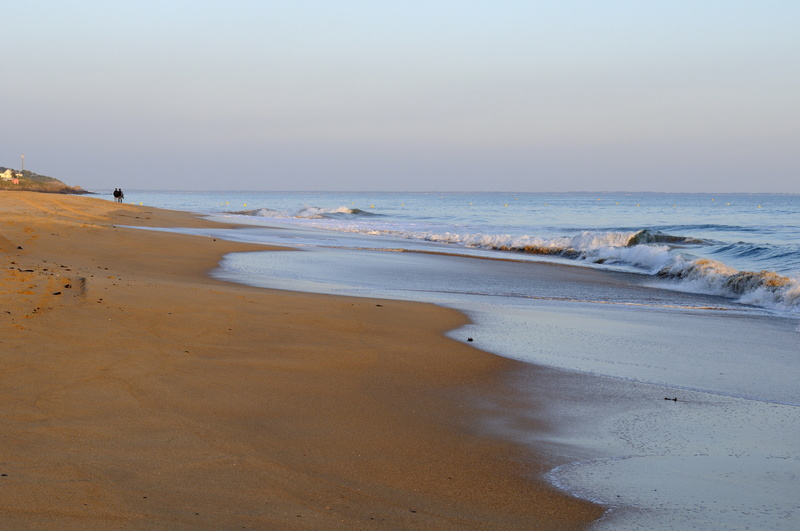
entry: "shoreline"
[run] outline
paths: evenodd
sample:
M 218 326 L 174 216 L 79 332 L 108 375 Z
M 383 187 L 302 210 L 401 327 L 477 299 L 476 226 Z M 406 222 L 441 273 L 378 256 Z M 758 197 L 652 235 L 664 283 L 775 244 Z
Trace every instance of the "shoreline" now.
M 414 253 L 388 253 L 298 245 L 307 252 L 228 254 L 214 276 L 261 287 L 428 302 L 464 313 L 472 322 L 446 334 L 457 339 L 475 338 L 470 345 L 501 356 L 526 361 L 505 377 L 506 402 L 484 402 L 488 414 L 480 416 L 488 433 L 531 446 L 534 456 L 548 450 L 559 464 L 546 476 L 552 484 L 609 509 L 591 529 L 737 527 L 795 529 L 799 506 L 792 497 L 792 475 L 797 473 L 797 453 L 791 444 L 800 434 L 796 392 L 791 379 L 798 331 L 795 320 L 760 312 L 708 310 L 718 304 L 713 297 L 653 289 L 622 273 L 609 273 L 553 264 L 531 264 Z M 492 304 L 485 296 L 507 275 L 539 293 L 522 304 L 513 301 L 512 290 Z M 615 304 L 589 304 L 584 295 L 594 289 L 602 302 L 617 298 L 649 301 L 638 309 Z M 266 227 L 250 240 L 274 243 L 292 238 Z M 445 283 L 449 276 L 479 295 L 474 298 Z M 210 231 L 205 234 L 226 238 L 226 231 Z M 555 289 L 560 298 L 541 297 Z M 748 490 L 736 489 L 735 484 L 749 484 Z M 231 235 L 237 242 L 249 239 Z M 751 368 L 762 367 L 757 376 Z
M 469 422 L 480 400 L 510 391 L 501 385 L 516 363 L 445 338 L 444 333 L 468 322 L 461 313 L 428 304 L 318 295 L 253 288 L 214 279 L 209 274 L 224 254 L 267 247 L 172 233 L 124 228 L 118 226 L 219 227 L 192 214 L 116 203 L 94 197 L 5 192 L 0 195 L 0 246 L 7 260 L 3 281 L 3 349 L 7 367 L 1 387 L 6 408 L 0 483 L 8 494 L 0 504 L 0 522 L 15 528 L 66 527 L 210 527 L 373 528 L 378 527 L 583 528 L 603 514 L 602 508 L 560 493 L 541 477 L 555 464 L 519 445 L 480 434 Z

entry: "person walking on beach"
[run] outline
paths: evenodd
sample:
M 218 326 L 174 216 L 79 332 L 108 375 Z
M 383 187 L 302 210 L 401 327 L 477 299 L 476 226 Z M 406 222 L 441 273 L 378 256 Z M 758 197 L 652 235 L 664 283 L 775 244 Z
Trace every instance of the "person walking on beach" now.
M 113 195 L 115 198 L 116 202 L 122 203 L 123 199 L 124 199 L 124 195 L 121 189 L 117 188 L 113 191 Z

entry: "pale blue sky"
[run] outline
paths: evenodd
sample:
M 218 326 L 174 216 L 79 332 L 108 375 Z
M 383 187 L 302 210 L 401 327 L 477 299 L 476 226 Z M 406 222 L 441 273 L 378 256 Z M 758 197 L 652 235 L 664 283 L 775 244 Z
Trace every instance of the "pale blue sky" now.
M 0 166 L 18 166 L 21 152 L 26 155 L 26 168 L 87 188 L 309 190 L 736 191 L 800 192 L 800 4 L 797 0 L 729 1 L 483 1 L 242 1 L 25 1 L 1 6 Z

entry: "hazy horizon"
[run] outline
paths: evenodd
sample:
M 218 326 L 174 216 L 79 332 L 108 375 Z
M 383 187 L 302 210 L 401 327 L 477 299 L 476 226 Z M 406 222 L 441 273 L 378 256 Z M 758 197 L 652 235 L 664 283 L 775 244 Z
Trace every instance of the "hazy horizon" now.
M 88 189 L 194 190 L 471 191 L 557 192 L 582 191 L 750 193 L 800 193 L 800 31 L 800 2 L 768 0 L 757 4 L 703 0 L 655 5 L 616 0 L 599 4 L 586 1 L 409 1 L 395 4 L 363 1 L 120 2 L 36 0 L 4 7 L 3 82 L 0 86 L 0 166 L 19 168 L 20 155 L 25 154 L 25 168 Z

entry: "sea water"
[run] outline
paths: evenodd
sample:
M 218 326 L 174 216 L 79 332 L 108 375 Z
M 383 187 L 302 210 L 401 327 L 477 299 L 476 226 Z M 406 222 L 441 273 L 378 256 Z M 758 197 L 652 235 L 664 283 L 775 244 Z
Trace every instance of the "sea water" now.
M 241 228 L 187 231 L 237 240 L 282 245 L 305 250 L 301 253 L 248 253 L 228 255 L 215 275 L 229 280 L 282 289 L 427 301 L 461 309 L 474 323 L 450 334 L 458 340 L 473 337 L 478 348 L 536 364 L 591 375 L 593 385 L 575 385 L 564 375 L 552 377 L 552 396 L 573 396 L 574 400 L 550 400 L 548 414 L 564 420 L 546 441 L 520 427 L 519 412 L 495 411 L 492 429 L 521 442 L 547 446 L 570 461 L 550 473 L 552 483 L 613 509 L 596 527 L 681 529 L 702 528 L 794 529 L 800 527 L 800 496 L 795 489 L 800 473 L 800 386 L 795 385 L 800 349 L 800 195 L 647 194 L 381 193 L 156 192 L 128 191 L 125 197 L 135 203 L 196 212 L 239 224 Z M 512 384 L 525 391 L 530 386 L 522 372 Z
M 482 255 L 518 259 L 561 260 L 588 267 L 601 267 L 641 273 L 669 289 L 725 296 L 742 303 L 800 314 L 800 195 L 575 193 L 567 194 L 462 193 L 376 193 L 354 192 L 300 193 L 276 192 L 128 192 L 128 198 L 145 204 L 209 214 L 222 214 L 232 220 L 265 225 L 277 225 L 323 230 L 329 238 L 346 234 L 382 238 L 400 249 L 420 249 L 413 244 L 440 244 L 426 247 L 437 252 L 487 251 Z

